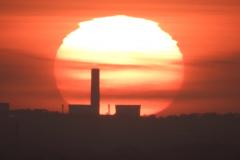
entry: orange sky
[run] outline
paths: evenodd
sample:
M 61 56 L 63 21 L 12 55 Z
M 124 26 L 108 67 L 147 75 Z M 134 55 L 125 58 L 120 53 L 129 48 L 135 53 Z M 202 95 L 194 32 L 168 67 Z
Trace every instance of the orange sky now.
M 56 52 L 63 39 L 68 33 L 77 28 L 78 22 L 102 16 L 109 16 L 119 14 L 147 18 L 155 21 L 176 40 L 183 53 L 185 65 L 185 77 L 182 89 L 173 104 L 161 114 L 174 114 L 198 112 L 223 112 L 240 111 L 239 91 L 240 87 L 239 83 L 240 77 L 238 69 L 240 66 L 240 48 L 239 44 L 240 38 L 240 2 L 236 0 L 202 0 L 198 1 L 184 0 L 142 0 L 138 1 L 128 0 L 116 1 L 106 0 L 98 0 L 80 1 L 74 0 L 48 1 L 38 0 L 34 1 L 12 0 L 2 0 L 0 3 L 0 19 L 1 23 L 0 28 L 0 76 L 0 101 L 9 101 L 14 107 L 23 107 L 27 106 L 36 107 L 46 106 L 54 110 L 58 109 L 63 101 L 56 88 L 55 80 L 53 74 L 53 60 L 56 55 Z

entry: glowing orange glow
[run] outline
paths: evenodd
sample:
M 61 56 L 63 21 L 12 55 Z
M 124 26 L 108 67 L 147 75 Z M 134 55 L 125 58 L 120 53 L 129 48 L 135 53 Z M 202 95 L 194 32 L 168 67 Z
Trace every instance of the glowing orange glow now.
M 167 107 L 171 102 L 173 97 L 161 97 L 159 93 L 166 91 L 177 91 L 180 87 L 183 77 L 182 55 L 177 45 L 177 42 L 172 39 L 170 35 L 162 30 L 157 23 L 146 19 L 123 16 L 113 16 L 111 17 L 97 18 L 92 20 L 79 23 L 79 28 L 74 31 L 65 37 L 58 51 L 55 66 L 55 73 L 58 87 L 60 91 L 67 103 L 89 103 L 90 87 L 90 68 L 97 67 L 101 69 L 101 104 L 100 113 L 103 114 L 107 112 L 107 104 L 115 105 L 116 104 L 142 104 L 141 115 L 148 115 L 157 113 Z M 148 100 L 144 99 L 143 95 L 150 96 Z M 111 114 L 114 114 L 114 107 Z

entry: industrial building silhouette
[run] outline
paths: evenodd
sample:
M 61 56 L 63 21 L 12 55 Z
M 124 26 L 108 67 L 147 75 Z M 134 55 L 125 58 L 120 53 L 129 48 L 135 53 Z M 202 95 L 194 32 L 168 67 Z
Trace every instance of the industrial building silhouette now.
M 72 115 L 86 117 L 95 117 L 99 116 L 100 106 L 100 71 L 98 68 L 94 68 L 92 69 L 91 70 L 91 95 L 90 100 L 91 104 L 90 105 L 82 104 L 70 104 L 69 107 L 69 113 Z M 140 111 L 141 105 L 131 105 L 119 104 L 115 106 L 116 110 L 116 117 L 123 117 L 132 118 L 136 118 L 140 116 Z
M 100 71 L 98 68 L 95 68 L 91 69 L 91 91 L 90 104 L 69 104 L 69 114 L 73 116 L 84 117 L 86 118 L 91 117 L 97 117 L 101 115 L 99 114 L 100 108 Z M 115 107 L 116 112 L 114 116 L 120 118 L 136 118 L 140 117 L 140 113 L 141 105 L 123 104 L 116 104 Z M 0 117 L 4 117 L 9 115 L 10 110 L 10 106 L 9 103 L 0 103 Z M 110 115 L 110 104 L 108 107 L 108 115 Z M 62 106 L 62 113 L 64 109 L 64 106 Z
M 94 68 L 94 69 L 91 70 L 91 103 L 90 105 L 82 104 L 70 104 L 69 107 L 69 113 L 72 115 L 82 116 L 86 117 L 91 116 L 98 116 L 99 112 L 100 102 L 100 85 L 99 87 L 100 80 L 99 73 L 99 69 Z
M 140 107 L 142 106 L 138 105 L 116 105 L 116 116 L 119 117 L 139 117 L 140 113 Z

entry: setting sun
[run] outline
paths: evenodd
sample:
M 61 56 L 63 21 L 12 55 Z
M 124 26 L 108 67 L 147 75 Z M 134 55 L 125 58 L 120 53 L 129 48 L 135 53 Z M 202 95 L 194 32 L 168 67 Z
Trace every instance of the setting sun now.
M 107 111 L 107 106 L 109 103 L 112 107 L 111 114 L 114 114 L 114 104 L 142 104 L 141 115 L 157 114 L 172 103 L 173 96 L 162 96 L 164 92 L 168 92 L 174 93 L 180 88 L 183 77 L 182 55 L 176 43 L 169 34 L 162 30 L 156 22 L 145 19 L 119 15 L 117 16 L 98 18 L 79 23 L 79 28 L 78 28 L 65 37 L 58 51 L 55 66 L 55 74 L 58 88 L 67 103 L 88 103 L 90 92 L 90 69 L 94 67 L 100 68 L 101 72 L 101 104 L 100 113 L 104 115 Z M 146 101 L 144 97 L 151 98 Z

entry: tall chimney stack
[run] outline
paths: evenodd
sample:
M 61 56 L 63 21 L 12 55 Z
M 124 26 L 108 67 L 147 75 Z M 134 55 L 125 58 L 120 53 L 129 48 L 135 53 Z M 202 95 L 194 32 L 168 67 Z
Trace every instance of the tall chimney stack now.
M 94 114 L 98 115 L 99 113 L 100 98 L 100 94 L 99 79 L 99 69 L 95 68 L 94 67 L 91 71 L 91 105 L 94 110 Z

